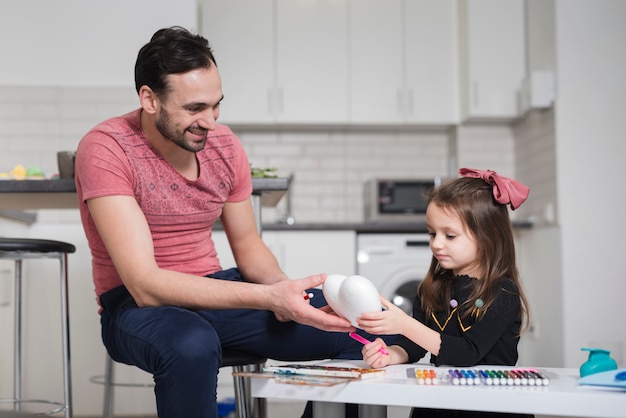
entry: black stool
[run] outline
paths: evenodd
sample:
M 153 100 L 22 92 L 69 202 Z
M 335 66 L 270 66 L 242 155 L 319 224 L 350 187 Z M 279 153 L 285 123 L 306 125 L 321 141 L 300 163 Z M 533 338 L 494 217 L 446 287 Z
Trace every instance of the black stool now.
M 76 251 L 75 245 L 63 242 L 50 240 L 14 238 L 0 238 L 0 259 L 9 259 L 15 261 L 14 297 L 15 310 L 14 349 L 14 397 L 10 399 L 0 399 L 1 403 L 13 403 L 15 412 L 19 412 L 23 403 L 36 403 L 56 405 L 55 409 L 42 413 L 48 415 L 63 412 L 66 418 L 71 418 L 73 413 L 72 407 L 70 355 L 69 318 L 68 289 L 67 255 Z M 62 324 L 64 402 L 34 399 L 23 399 L 22 394 L 22 261 L 26 259 L 43 259 L 46 258 L 58 259 L 60 263 L 60 284 Z
M 252 399 L 250 392 L 249 378 L 241 376 L 233 376 L 236 405 L 238 418 L 267 418 L 266 409 L 266 400 L 261 398 Z M 128 383 L 119 383 L 114 381 L 114 366 L 115 362 L 107 354 L 106 359 L 104 376 L 95 376 L 90 379 L 92 383 L 104 384 L 103 418 L 114 418 L 114 386 L 139 387 L 152 387 L 154 384 Z M 267 359 L 243 352 L 232 350 L 223 350 L 222 357 L 222 367 L 232 367 L 234 372 L 260 372 Z

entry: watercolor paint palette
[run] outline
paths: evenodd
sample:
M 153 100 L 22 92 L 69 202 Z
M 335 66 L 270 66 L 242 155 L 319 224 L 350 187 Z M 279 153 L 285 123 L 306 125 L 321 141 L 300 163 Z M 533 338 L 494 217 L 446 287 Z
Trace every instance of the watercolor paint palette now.
M 418 384 L 425 385 L 452 384 L 450 385 L 475 386 L 484 385 L 489 386 L 548 386 L 551 382 L 546 376 L 536 369 L 517 368 L 507 369 L 448 369 L 439 371 L 431 368 L 432 369 L 415 369 L 415 376 Z

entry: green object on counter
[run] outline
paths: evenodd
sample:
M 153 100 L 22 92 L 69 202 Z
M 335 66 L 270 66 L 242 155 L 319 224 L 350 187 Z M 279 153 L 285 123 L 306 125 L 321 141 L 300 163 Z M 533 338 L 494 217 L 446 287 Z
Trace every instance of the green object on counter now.
M 580 376 L 582 377 L 596 373 L 613 370 L 618 368 L 617 363 L 614 359 L 610 357 L 610 351 L 605 349 L 597 348 L 582 348 L 583 351 L 589 351 L 589 355 L 588 359 L 580 368 Z
M 27 169 L 26 174 L 27 177 L 45 177 L 44 173 L 43 172 L 40 168 L 35 166 L 32 166 Z
M 277 176 L 277 168 L 262 168 L 252 167 L 251 165 L 251 177 L 254 178 L 276 178 Z

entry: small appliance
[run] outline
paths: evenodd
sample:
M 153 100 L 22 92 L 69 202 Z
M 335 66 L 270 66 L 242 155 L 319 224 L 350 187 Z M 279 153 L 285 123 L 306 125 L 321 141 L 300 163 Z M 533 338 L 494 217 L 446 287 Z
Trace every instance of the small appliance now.
M 441 183 L 441 178 L 419 179 L 372 179 L 365 183 L 364 192 L 364 218 L 366 222 L 400 222 L 425 221 L 427 198 L 430 191 Z

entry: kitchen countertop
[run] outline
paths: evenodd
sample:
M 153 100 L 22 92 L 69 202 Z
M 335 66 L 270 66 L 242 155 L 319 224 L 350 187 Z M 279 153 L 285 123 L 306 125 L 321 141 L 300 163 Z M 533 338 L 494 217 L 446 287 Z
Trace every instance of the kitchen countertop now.
M 379 222 L 331 223 L 297 223 L 290 225 L 283 223 L 263 223 L 263 231 L 299 231 L 352 230 L 358 233 L 427 233 L 426 223 L 420 222 Z M 532 227 L 532 223 L 528 221 L 513 221 L 512 225 L 514 229 L 523 229 Z
M 74 179 L 57 179 L 53 180 L 0 180 L 0 210 L 14 219 L 19 218 L 21 210 L 32 209 L 74 209 L 78 207 L 76 196 L 76 189 Z M 263 223 L 263 231 L 316 231 L 339 230 L 354 231 L 358 233 L 426 233 L 426 223 L 414 222 L 361 222 L 321 223 L 296 223 L 292 225 L 284 223 Z M 274 207 L 288 190 L 288 178 L 252 178 L 253 194 L 260 195 L 262 206 Z M 513 221 L 513 228 L 532 228 L 532 223 L 527 221 Z M 215 229 L 220 229 L 218 224 Z
M 74 179 L 46 179 L 42 180 L 0 180 L 0 210 L 51 209 L 70 209 L 78 207 L 75 184 Z M 253 194 L 261 195 L 261 206 L 275 206 L 288 189 L 288 178 L 252 178 Z
M 262 226 L 264 231 L 305 231 L 346 230 L 355 231 L 358 233 L 422 233 L 426 232 L 426 223 L 409 222 L 405 223 L 401 222 L 377 223 L 358 222 L 350 223 L 297 223 L 290 225 L 283 223 L 266 223 Z

